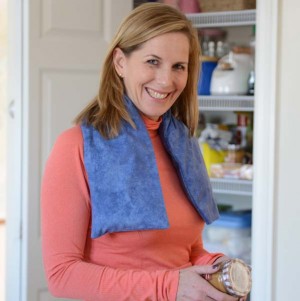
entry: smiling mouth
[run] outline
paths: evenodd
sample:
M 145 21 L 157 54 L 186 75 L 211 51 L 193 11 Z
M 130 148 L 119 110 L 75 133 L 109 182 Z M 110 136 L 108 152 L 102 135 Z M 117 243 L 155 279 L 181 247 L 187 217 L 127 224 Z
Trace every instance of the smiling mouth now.
M 170 93 L 160 93 L 149 88 L 146 88 L 147 93 L 152 97 L 158 99 L 162 99 L 166 98 L 169 94 Z

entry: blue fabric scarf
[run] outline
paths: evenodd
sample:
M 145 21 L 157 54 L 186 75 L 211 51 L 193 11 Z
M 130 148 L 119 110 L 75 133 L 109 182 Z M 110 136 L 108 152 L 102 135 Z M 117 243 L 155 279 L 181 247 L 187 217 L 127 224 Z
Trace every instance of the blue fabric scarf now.
M 109 140 L 102 137 L 94 127 L 85 125 L 81 126 L 84 142 L 84 162 L 88 177 L 92 208 L 92 238 L 96 238 L 107 233 L 138 230 L 165 229 L 169 227 L 168 219 L 165 206 L 153 147 L 146 127 L 137 109 L 129 98 L 125 96 L 124 100 L 127 108 L 136 126 L 136 130 L 128 123 L 124 121 L 119 135 L 115 138 Z M 218 211 L 213 198 L 210 184 L 197 140 L 189 135 L 187 127 L 168 112 L 163 115 L 163 119 L 159 129 L 159 134 L 167 151 L 171 157 L 183 186 L 190 201 L 207 224 L 211 223 L 219 217 Z

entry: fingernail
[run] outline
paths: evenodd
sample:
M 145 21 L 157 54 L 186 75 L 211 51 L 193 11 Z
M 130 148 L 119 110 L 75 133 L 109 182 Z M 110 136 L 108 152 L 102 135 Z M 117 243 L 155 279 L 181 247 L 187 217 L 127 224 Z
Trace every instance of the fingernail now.
M 214 269 L 216 269 L 220 267 L 220 263 L 216 263 L 218 264 L 215 264 L 211 267 Z
M 210 276 L 209 278 L 209 274 L 203 274 L 202 276 L 205 280 L 209 280 Z

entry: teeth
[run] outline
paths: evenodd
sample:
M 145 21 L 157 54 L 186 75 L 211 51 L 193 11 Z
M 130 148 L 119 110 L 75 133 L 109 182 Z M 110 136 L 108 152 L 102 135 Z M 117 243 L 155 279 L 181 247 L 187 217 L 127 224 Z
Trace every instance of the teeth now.
M 148 88 L 147 90 L 150 96 L 154 98 L 161 99 L 165 98 L 168 94 L 169 93 L 159 93 L 155 91 Z

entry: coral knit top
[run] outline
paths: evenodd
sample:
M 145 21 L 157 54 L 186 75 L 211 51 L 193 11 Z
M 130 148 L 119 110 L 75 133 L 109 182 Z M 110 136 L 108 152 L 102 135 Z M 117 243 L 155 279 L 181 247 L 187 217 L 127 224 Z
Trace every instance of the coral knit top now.
M 204 250 L 201 235 L 205 223 L 188 200 L 169 156 L 165 150 L 158 133 L 158 128 L 161 121 L 153 121 L 143 116 L 154 150 L 164 199 L 170 226 L 169 229 L 136 231 L 117 233 L 109 233 L 95 239 L 91 239 L 91 206 L 88 180 L 84 165 L 83 154 L 83 139 L 80 127 L 76 126 L 62 133 L 57 140 L 47 162 L 43 179 L 41 196 L 42 226 L 42 244 L 44 265 L 50 292 L 55 296 L 93 301 L 111 301 L 176 300 L 179 276 L 179 269 L 194 265 L 210 264 L 223 254 L 211 254 Z

